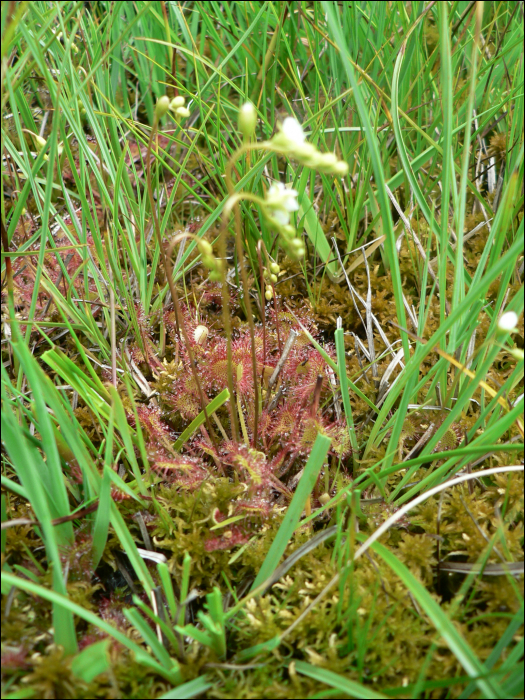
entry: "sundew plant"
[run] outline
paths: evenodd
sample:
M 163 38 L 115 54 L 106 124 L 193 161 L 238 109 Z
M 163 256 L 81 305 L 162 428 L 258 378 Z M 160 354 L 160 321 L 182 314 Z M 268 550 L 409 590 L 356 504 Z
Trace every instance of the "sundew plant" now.
M 1 9 L 2 200 L 2 695 L 7 698 L 510 698 L 523 696 L 523 181 L 523 4 L 516 2 L 4 2 Z

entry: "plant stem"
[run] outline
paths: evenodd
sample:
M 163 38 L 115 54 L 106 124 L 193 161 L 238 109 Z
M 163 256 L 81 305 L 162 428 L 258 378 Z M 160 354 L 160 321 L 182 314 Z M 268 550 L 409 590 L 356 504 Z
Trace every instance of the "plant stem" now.
M 257 442 L 259 411 L 259 394 L 255 345 L 255 331 L 246 269 L 244 263 L 244 256 L 242 236 L 241 217 L 239 203 L 241 195 L 236 196 L 231 175 L 233 164 L 243 153 L 262 146 L 258 144 L 245 144 L 234 152 L 226 167 L 225 178 L 229 196 L 231 199 L 225 208 L 225 216 L 233 207 L 235 224 L 237 257 L 243 289 L 244 300 L 250 335 L 254 394 L 254 416 L 252 445 L 256 448 Z M 231 332 L 228 338 L 228 349 L 231 354 Z M 254 199 L 254 196 L 242 196 L 247 199 Z
M 190 361 L 191 370 L 199 395 L 202 410 L 204 414 L 208 431 L 211 437 L 215 439 L 215 434 L 206 408 L 203 391 L 198 376 L 194 356 L 188 337 L 183 315 L 181 312 L 178 296 L 173 279 L 173 275 L 170 261 L 163 247 L 151 182 L 151 151 L 153 139 L 158 130 L 158 119 L 155 115 L 153 126 L 148 143 L 146 158 L 147 172 L 146 181 L 156 236 L 165 273 L 167 278 L 174 307 L 176 322 L 182 333 Z
M 227 378 L 230 397 L 228 404 L 229 408 L 232 435 L 232 439 L 237 442 L 239 438 L 239 432 L 234 394 L 232 347 L 231 336 L 231 324 L 229 304 L 230 300 L 228 285 L 226 278 L 226 266 L 225 262 L 227 253 L 226 247 L 227 225 L 224 221 L 219 238 L 219 257 L 223 261 L 222 272 L 222 311 L 223 325 L 227 341 Z

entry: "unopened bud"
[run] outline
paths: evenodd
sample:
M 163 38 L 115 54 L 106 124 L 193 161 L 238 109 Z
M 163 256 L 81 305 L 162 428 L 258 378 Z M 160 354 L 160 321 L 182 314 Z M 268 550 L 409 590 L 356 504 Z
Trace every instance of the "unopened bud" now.
M 197 244 L 200 253 L 204 256 L 212 256 L 213 254 L 213 249 L 211 244 L 207 241 L 203 239 L 200 239 Z
M 297 238 L 295 238 L 289 242 L 290 247 L 294 250 L 297 250 L 304 247 L 301 239 Z
M 276 283 L 278 279 L 276 275 L 274 274 L 270 274 L 270 279 L 274 284 Z
M 303 258 L 305 254 L 305 247 L 299 239 L 294 239 L 293 243 L 298 240 L 299 245 L 289 246 L 288 249 L 288 254 L 292 259 L 299 260 Z
M 216 268 L 216 259 L 212 256 L 214 255 L 203 255 L 202 258 L 202 262 L 205 267 L 211 270 Z
M 321 163 L 323 167 L 327 168 L 331 168 L 337 164 L 338 160 L 337 156 L 333 153 L 327 153 L 322 155 L 322 159 Z
M 35 148 L 39 154 L 46 145 L 46 140 L 40 136 L 34 134 L 33 137 L 35 144 Z
M 155 115 L 157 119 L 159 119 L 164 116 L 167 112 L 170 106 L 170 101 L 168 97 L 164 95 L 157 101 L 155 111 Z
M 195 330 L 194 334 L 194 338 L 195 342 L 199 345 L 204 345 L 207 339 L 209 331 L 207 327 L 203 325 L 198 325 Z
M 267 287 L 265 291 L 265 296 L 266 300 L 270 301 L 273 297 L 273 290 L 270 288 L 272 287 Z
M 272 262 L 269 267 L 271 272 L 275 275 L 278 275 L 280 271 L 280 268 L 278 264 L 274 262 Z
M 519 361 L 523 361 L 524 359 L 524 350 L 519 348 L 511 348 L 513 349 L 508 349 L 508 351 L 515 359 Z
M 246 139 L 250 138 L 254 133 L 257 122 L 257 114 L 254 106 L 251 102 L 247 102 L 239 109 L 238 122 L 238 127 L 240 131 Z
M 330 500 L 331 498 L 329 494 L 325 492 L 319 496 L 319 500 L 321 504 L 321 505 L 325 506 Z
M 182 118 L 187 118 L 190 116 L 191 112 L 185 107 L 178 107 L 175 111 L 176 115 Z
M 349 168 L 348 164 L 344 161 L 338 161 L 334 166 L 332 170 L 332 173 L 336 175 L 344 176 L 348 173 L 349 169 Z
M 174 97 L 171 101 L 169 106 L 170 110 L 176 110 L 176 109 L 184 106 L 185 104 L 185 99 L 184 97 L 179 95 L 179 96 Z

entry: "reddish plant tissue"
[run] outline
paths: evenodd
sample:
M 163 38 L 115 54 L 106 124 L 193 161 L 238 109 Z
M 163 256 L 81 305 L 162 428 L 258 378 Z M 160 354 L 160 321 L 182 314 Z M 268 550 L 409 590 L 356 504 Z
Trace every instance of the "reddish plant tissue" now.
M 291 313 L 268 308 L 265 326 L 256 324 L 254 344 L 258 383 L 263 396 L 263 410 L 259 417 L 256 446 L 253 441 L 254 403 L 254 380 L 252 368 L 252 348 L 248 326 L 234 317 L 232 342 L 232 366 L 236 408 L 242 411 L 242 421 L 249 443 L 230 439 L 229 413 L 225 405 L 216 416 L 221 429 L 212 440 L 205 425 L 186 441 L 180 454 L 173 449 L 175 437 L 173 425 L 182 430 L 202 411 L 198 388 L 191 370 L 189 354 L 177 327 L 173 310 L 168 308 L 163 318 L 175 360 L 163 369 L 158 382 L 159 406 L 138 405 L 137 414 L 144 436 L 151 467 L 175 488 L 195 490 L 213 476 L 228 477 L 232 483 L 243 485 L 243 493 L 232 501 L 227 514 L 216 511 L 216 524 L 227 518 L 242 516 L 231 526 L 206 540 L 206 551 L 228 549 L 248 541 L 254 525 L 271 517 L 276 501 L 291 498 L 295 484 L 289 488 L 281 479 L 284 475 L 290 481 L 302 468 L 318 433 L 323 433 L 332 439 L 332 454 L 344 459 L 351 453 L 347 426 L 335 417 L 333 394 L 325 360 L 313 346 L 301 326 L 315 337 L 318 329 L 305 310 L 298 312 L 299 323 Z M 220 287 L 209 285 L 201 295 L 198 306 L 183 305 L 182 313 L 186 334 L 191 345 L 204 400 L 207 404 L 228 385 L 227 342 L 222 331 Z M 269 395 L 265 396 L 268 381 L 281 356 L 282 348 L 292 328 L 299 334 Z M 329 344 L 324 350 L 334 359 L 334 348 Z M 208 331 L 202 335 L 202 325 Z
M 226 530 L 222 536 L 218 537 L 213 537 L 206 540 L 204 544 L 205 549 L 209 552 L 213 551 L 230 549 L 238 545 L 245 544 L 249 539 L 249 535 L 243 527 L 233 525 L 230 529 Z
M 65 297 L 71 291 L 73 297 L 78 296 L 85 298 L 84 276 L 80 273 L 75 276 L 81 266 L 85 264 L 86 249 L 74 247 L 69 239 L 65 236 L 61 236 L 54 239 L 54 247 L 59 248 L 68 248 L 57 252 L 46 252 L 44 257 L 43 274 L 44 280 L 50 280 Z M 40 251 L 40 242 L 32 246 L 36 254 L 29 256 L 23 256 L 13 259 L 13 279 L 17 309 L 24 317 L 29 310 L 33 295 Z M 36 311 L 37 315 L 45 310 L 51 298 L 42 282 L 37 296 Z M 92 278 L 88 278 L 88 294 L 94 298 L 98 297 L 96 284 Z M 86 237 L 87 247 L 94 247 L 93 237 L 89 232 Z M 70 279 L 74 277 L 73 289 L 69 290 L 69 283 L 64 273 L 64 268 Z M 97 313 L 101 310 L 95 306 L 93 313 Z M 65 225 L 69 224 L 66 218 Z

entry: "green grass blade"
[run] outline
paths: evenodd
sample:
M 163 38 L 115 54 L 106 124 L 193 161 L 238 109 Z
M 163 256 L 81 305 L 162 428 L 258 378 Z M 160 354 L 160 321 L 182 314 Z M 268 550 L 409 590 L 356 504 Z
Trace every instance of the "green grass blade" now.
M 180 450 L 185 443 L 190 437 L 206 420 L 204 411 L 201 411 L 191 423 L 183 432 L 174 444 L 174 450 Z M 223 405 L 229 398 L 229 389 L 225 389 L 210 402 L 206 408 L 206 412 L 210 415 Z
M 322 467 L 332 441 L 322 434 L 318 434 L 300 480 L 282 523 L 252 586 L 252 591 L 263 583 L 272 573 L 277 566 L 298 524 L 307 500 L 310 495 Z
M 182 684 L 160 696 L 159 695 L 159 700 L 180 700 L 203 695 L 207 690 L 213 686 L 213 683 L 209 682 L 206 676 L 199 676 L 199 677 L 186 683 Z
M 111 624 L 57 592 L 43 587 L 30 581 L 25 580 L 8 573 L 2 572 L 2 592 L 7 592 L 11 586 L 39 596 L 57 606 L 64 615 L 66 611 L 72 615 L 76 615 L 87 622 L 99 628 L 127 648 L 134 652 L 136 661 L 147 666 L 171 682 L 176 683 L 180 680 L 178 669 L 167 669 L 160 664 L 142 647 L 129 639 L 127 635 L 117 629 Z
M 349 395 L 349 390 L 346 372 L 345 352 L 344 341 L 344 330 L 341 328 L 337 328 L 334 334 L 335 340 L 337 358 L 343 405 L 349 432 L 350 441 L 355 455 L 357 456 L 358 448 L 356 435 Z
M 472 678 L 484 698 L 498 698 L 502 697 L 490 679 L 481 679 L 487 675 L 487 670 L 460 633 L 454 626 L 445 613 L 423 585 L 419 582 L 405 565 L 385 546 L 375 541 L 371 548 L 389 565 L 393 572 L 397 574 L 410 591 L 412 596 L 416 599 L 467 673 Z
M 366 686 L 327 669 L 312 665 L 304 661 L 297 660 L 293 662 L 296 671 L 311 678 L 326 684 L 350 697 L 361 698 L 369 700 L 377 700 L 389 697 L 388 696 L 374 691 L 370 688 Z

